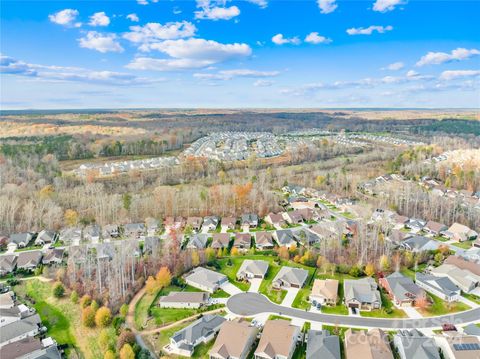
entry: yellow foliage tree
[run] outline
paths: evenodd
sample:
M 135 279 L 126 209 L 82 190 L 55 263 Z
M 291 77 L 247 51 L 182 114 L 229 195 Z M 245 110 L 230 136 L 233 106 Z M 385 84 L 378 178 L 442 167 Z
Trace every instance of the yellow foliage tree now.
M 110 309 L 104 306 L 100 308 L 96 311 L 95 318 L 95 324 L 99 327 L 106 327 L 110 324 L 112 317 L 112 315 Z
M 146 291 L 150 294 L 152 294 L 158 289 L 158 285 L 157 282 L 153 276 L 149 276 L 146 281 L 145 286 Z
M 198 252 L 195 249 L 191 254 L 191 258 L 193 267 L 197 267 L 200 263 L 200 260 Z
M 121 348 L 120 353 L 120 359 L 135 359 L 135 354 L 130 344 L 126 344 Z
M 73 226 L 77 224 L 78 222 L 78 214 L 75 210 L 69 209 L 67 209 L 64 214 L 64 219 L 65 223 L 69 226 Z
M 156 276 L 156 281 L 159 288 L 164 288 L 170 285 L 172 277 L 171 273 L 168 267 L 164 266 L 163 268 L 162 266 Z
M 370 277 L 374 275 L 375 273 L 375 268 L 373 264 L 372 263 L 368 263 L 365 267 L 365 269 L 364 271 L 366 275 Z
M 239 255 L 239 251 L 238 248 L 234 247 L 231 249 L 231 255 L 233 256 L 237 256 Z

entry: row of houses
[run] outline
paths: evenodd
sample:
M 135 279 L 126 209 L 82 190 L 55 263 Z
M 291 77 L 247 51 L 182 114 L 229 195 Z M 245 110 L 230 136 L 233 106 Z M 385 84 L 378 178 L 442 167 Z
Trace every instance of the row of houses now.
M 14 292 L 8 290 L 10 288 L 2 287 L 3 292 L 0 296 L 0 358 L 5 359 L 14 359 L 18 358 L 29 359 L 39 359 L 43 358 L 56 359 L 61 359 L 61 354 L 56 343 L 53 339 L 49 337 L 45 338 L 45 333 L 47 329 L 42 325 L 40 317 L 35 310 L 19 302 L 16 297 Z
M 32 271 L 42 264 L 44 265 L 59 264 L 63 261 L 64 253 L 64 248 L 49 248 L 44 250 L 37 250 L 18 252 L 8 254 L 0 255 L 0 276 L 4 276 L 17 270 Z

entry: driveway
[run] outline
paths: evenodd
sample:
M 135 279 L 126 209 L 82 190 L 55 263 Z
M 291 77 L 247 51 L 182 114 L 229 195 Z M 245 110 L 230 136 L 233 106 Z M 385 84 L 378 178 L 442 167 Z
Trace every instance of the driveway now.
M 291 307 L 300 289 L 298 288 L 289 288 L 287 291 L 287 293 L 281 304 L 282 306 Z
M 229 282 L 227 282 L 223 284 L 219 287 L 227 293 L 233 296 L 233 295 L 243 293 L 238 287 L 233 284 Z
M 477 308 L 462 312 L 441 316 L 415 319 L 411 318 L 381 318 L 355 317 L 339 315 L 316 313 L 301 310 L 272 303 L 265 296 L 255 293 L 243 293 L 232 296 L 227 302 L 227 306 L 229 311 L 239 316 L 251 317 L 263 313 L 276 313 L 293 318 L 301 319 L 312 322 L 320 322 L 326 324 L 359 327 L 389 329 L 435 328 L 441 327 L 443 324 L 450 323 L 457 325 L 477 321 L 480 316 L 480 308 Z
M 402 307 L 399 309 L 401 309 L 406 313 L 409 318 L 416 318 L 416 319 L 424 317 L 413 307 Z
M 251 284 L 249 289 L 248 292 L 251 292 L 258 293 L 259 288 L 262 282 L 262 279 L 260 278 L 254 278 L 250 280 L 250 284 Z

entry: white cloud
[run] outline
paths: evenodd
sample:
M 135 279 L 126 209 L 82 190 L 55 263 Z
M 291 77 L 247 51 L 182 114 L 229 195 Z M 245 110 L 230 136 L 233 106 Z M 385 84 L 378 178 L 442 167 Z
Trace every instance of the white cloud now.
M 280 73 L 277 71 L 262 71 L 247 69 L 234 69 L 232 70 L 223 70 L 216 73 L 195 73 L 193 76 L 199 79 L 216 80 L 230 80 L 236 77 L 256 78 L 260 78 L 273 77 L 278 75 Z
M 335 11 L 338 6 L 336 3 L 336 0 L 317 0 L 317 3 L 321 11 L 321 13 L 326 14 L 333 13 L 331 12 Z
M 195 19 L 222 20 L 229 20 L 241 14 L 238 7 L 234 6 L 226 7 L 225 5 L 226 1 L 197 0 L 197 5 L 201 10 L 195 12 Z
M 453 50 L 449 53 L 441 52 L 429 52 L 425 55 L 421 57 L 419 61 L 416 64 L 416 66 L 432 65 L 432 64 L 436 65 L 448 62 L 465 60 L 471 57 L 475 56 L 480 55 L 480 50 L 476 49 L 457 48 Z
M 102 53 L 113 52 L 123 52 L 124 50 L 121 46 L 117 40 L 117 36 L 112 33 L 101 33 L 94 31 L 89 31 L 86 35 L 78 40 L 81 47 L 90 49 L 98 51 Z
M 181 22 L 170 22 L 163 25 L 159 23 L 148 23 L 143 26 L 131 26 L 129 32 L 123 34 L 123 37 L 128 40 L 135 43 L 146 43 L 161 40 L 170 40 L 195 36 L 197 29 L 194 24 L 187 21 L 183 21 Z
M 140 5 L 147 5 L 151 2 L 152 3 L 156 3 L 160 0 L 137 0 L 137 3 Z
M 272 42 L 278 45 L 289 44 L 297 45 L 301 43 L 300 39 L 298 37 L 286 38 L 282 35 L 284 34 L 276 34 L 276 35 L 272 37 Z
M 191 38 L 191 39 L 168 40 L 161 42 L 146 44 L 142 46 L 143 51 L 155 50 L 159 51 L 171 57 L 171 59 L 156 59 L 148 57 L 142 57 L 134 59 L 127 67 L 137 69 L 148 69 L 162 71 L 197 68 L 206 67 L 224 61 L 246 57 L 251 55 L 251 48 L 246 44 L 240 43 L 224 44 L 211 40 Z
M 480 70 L 450 70 L 446 71 L 443 71 L 440 76 L 440 79 L 445 80 L 451 80 L 459 78 L 474 77 L 480 76 Z
M 273 85 L 274 83 L 273 81 L 267 80 L 258 80 L 253 83 L 253 86 L 258 87 L 268 87 Z
M 328 44 L 332 42 L 332 40 L 323 36 L 319 35 L 318 32 L 312 32 L 306 36 L 304 41 L 309 43 L 316 44 Z
M 383 33 L 393 30 L 393 27 L 389 25 L 390 26 L 373 26 L 373 25 L 366 28 L 351 28 L 346 30 L 347 34 L 352 35 L 370 35 L 374 32 Z
M 266 0 L 246 0 L 249 2 L 257 5 L 261 8 L 266 8 L 268 5 L 268 1 Z
M 396 6 L 405 4 L 406 3 L 402 0 L 376 0 L 373 6 L 373 10 L 379 12 L 386 12 L 394 10 Z
M 142 85 L 162 81 L 164 79 L 147 79 L 126 73 L 107 71 L 96 71 L 83 68 L 56 66 L 50 66 L 28 63 L 6 56 L 1 55 L 0 58 L 0 71 L 4 74 L 28 77 L 46 81 L 79 82 L 84 82 L 105 85 Z
M 381 68 L 384 70 L 397 71 L 401 69 L 405 66 L 403 62 L 396 62 L 388 65 L 384 68 Z
M 65 26 L 70 26 L 79 27 L 82 25 L 79 22 L 75 23 L 76 18 L 79 14 L 78 10 L 74 9 L 64 9 L 53 14 L 49 15 L 49 20 L 54 23 Z
M 139 18 L 136 13 L 131 13 L 126 16 L 126 18 L 133 22 L 139 22 Z
M 106 12 L 97 12 L 90 16 L 90 20 L 89 25 L 94 26 L 108 26 L 110 23 L 110 18 L 104 13 Z

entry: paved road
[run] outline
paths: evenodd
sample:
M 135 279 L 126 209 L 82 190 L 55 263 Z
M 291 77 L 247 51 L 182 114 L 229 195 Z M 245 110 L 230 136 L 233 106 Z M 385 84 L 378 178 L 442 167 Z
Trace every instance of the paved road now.
M 240 316 L 252 316 L 263 313 L 273 313 L 295 318 L 335 325 L 371 328 L 393 329 L 412 328 L 432 328 L 441 327 L 442 324 L 449 323 L 457 324 L 468 323 L 475 321 L 480 321 L 480 308 L 477 308 L 462 312 L 443 316 L 435 317 L 414 319 L 410 318 L 406 319 L 396 318 L 389 319 L 385 318 L 373 318 L 326 314 L 309 312 L 298 309 L 285 307 L 271 302 L 263 295 L 256 293 L 243 293 L 231 296 L 227 302 L 227 308 L 233 313 Z

